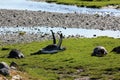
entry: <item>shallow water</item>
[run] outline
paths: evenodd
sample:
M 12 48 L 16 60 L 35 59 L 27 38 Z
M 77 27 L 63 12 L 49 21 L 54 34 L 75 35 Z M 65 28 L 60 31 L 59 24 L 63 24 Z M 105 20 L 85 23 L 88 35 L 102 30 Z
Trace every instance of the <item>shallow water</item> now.
M 41 2 L 37 2 L 22 0 L 0 0 L 0 9 L 10 9 L 25 10 L 40 11 L 38 10 L 43 11 L 51 12 L 68 13 L 75 13 L 73 12 L 81 13 L 94 14 L 99 13 L 97 14 L 103 15 L 110 14 L 112 16 L 120 16 L 120 10 L 112 9 L 96 9 L 81 7 L 67 5 L 63 5 L 52 3 Z M 0 27 L 0 34 L 12 34 L 16 32 L 23 31 L 29 33 L 39 34 L 40 33 L 50 33 L 50 30 L 53 30 L 56 34 L 59 30 L 60 31 L 67 37 L 70 35 L 71 36 L 73 35 L 74 36 L 78 35 L 90 38 L 95 36 L 92 35 L 101 36 L 105 36 L 117 38 L 120 38 L 120 31 L 116 31 L 106 30 L 103 31 L 95 29 L 86 29 L 70 28 L 65 29 L 63 28 L 58 28 L 42 27 L 37 27 L 39 26 L 35 27 L 7 27 Z
M 89 38 L 101 36 L 105 36 L 117 38 L 120 38 L 120 31 L 118 31 L 104 30 L 104 31 L 96 29 L 87 29 L 73 28 L 65 28 L 67 29 L 58 27 L 56 28 L 46 27 L 42 27 L 36 26 L 38 27 L 0 27 L 0 34 L 3 34 L 1 35 L 6 34 L 13 34 L 19 32 L 23 32 L 30 33 L 31 35 L 31 33 L 35 34 L 44 33 L 42 34 L 48 33 L 46 34 L 51 34 L 50 31 L 51 30 L 52 30 L 56 33 L 60 31 L 62 32 L 65 37 L 72 36 L 81 36 Z M 97 36 L 94 36 L 95 35 Z
M 81 7 L 66 5 L 57 4 L 53 3 L 40 2 L 36 2 L 23 0 L 0 0 L 0 9 L 13 9 L 22 10 L 26 10 L 39 11 L 39 10 L 43 11 L 52 12 L 67 13 L 75 13 L 73 12 L 81 13 L 94 14 L 99 13 L 97 14 L 104 15 L 109 14 L 113 16 L 120 16 L 120 10 L 114 9 L 96 9 Z

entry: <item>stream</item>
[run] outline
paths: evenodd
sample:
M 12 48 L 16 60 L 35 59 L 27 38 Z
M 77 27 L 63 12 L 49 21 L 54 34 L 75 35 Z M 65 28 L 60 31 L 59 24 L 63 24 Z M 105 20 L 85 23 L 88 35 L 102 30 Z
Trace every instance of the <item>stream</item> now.
M 52 30 L 56 33 L 60 31 L 62 32 L 65 37 L 72 36 L 76 36 L 90 38 L 101 36 L 105 36 L 117 38 L 120 38 L 120 31 L 105 30 L 104 31 L 96 29 L 88 29 L 74 28 L 64 28 L 58 27 L 54 28 L 45 26 L 44 27 L 40 27 L 36 26 L 38 27 L 3 27 L 5 28 L 1 27 L 0 28 L 0 34 L 3 34 L 1 35 L 6 34 L 12 34 L 16 33 L 23 32 L 30 34 L 35 34 L 39 35 L 40 33 L 47 34 L 51 34 L 50 30 Z
M 22 0 L 0 0 L 0 9 L 9 9 L 22 10 L 39 11 L 55 12 L 62 13 L 76 13 L 74 12 L 78 13 L 91 14 L 97 14 L 95 13 L 102 15 L 106 15 L 108 14 L 112 16 L 120 16 L 120 10 L 114 9 L 97 9 L 82 7 L 73 6 L 69 5 L 65 5 L 52 3 L 41 2 L 37 2 Z M 0 34 L 2 34 L 2 35 L 7 33 L 11 33 L 21 31 L 25 32 L 30 33 L 30 32 L 36 34 L 40 32 L 41 30 L 44 33 L 49 33 L 51 29 L 52 30 L 57 33 L 59 31 L 60 31 L 66 36 L 73 35 L 75 35 L 73 36 L 78 35 L 91 38 L 91 37 L 96 36 L 107 36 L 116 38 L 120 38 L 120 31 L 118 31 L 104 30 L 104 31 L 96 29 L 89 29 L 73 28 L 66 28 L 68 29 L 61 28 L 57 27 L 59 28 L 55 28 L 40 26 L 38 26 L 33 28 L 31 27 L 18 27 L 20 28 L 16 27 L 0 27 Z
M 54 12 L 63 13 L 76 13 L 74 12 L 78 13 L 91 14 L 95 14 L 106 15 L 108 14 L 112 16 L 120 16 L 120 10 L 114 9 L 94 9 L 96 8 L 92 9 L 94 8 L 79 7 L 70 5 L 66 5 L 51 3 L 42 2 L 38 2 L 23 0 L 0 0 L 0 9 L 10 9 L 25 10 L 40 11 Z

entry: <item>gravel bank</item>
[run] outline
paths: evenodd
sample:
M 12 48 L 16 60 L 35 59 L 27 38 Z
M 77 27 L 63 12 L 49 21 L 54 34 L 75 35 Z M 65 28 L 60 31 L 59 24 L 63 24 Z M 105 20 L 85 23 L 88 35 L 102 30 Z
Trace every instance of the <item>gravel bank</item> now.
M 27 33 L 23 35 L 18 34 L 20 33 L 7 34 L 8 33 L 0 35 L 0 46 L 2 46 L 6 44 L 14 44 L 19 43 L 17 44 L 24 43 L 29 43 L 35 41 L 40 41 L 52 39 L 52 38 L 51 34 L 41 34 L 43 33 L 35 34 L 31 34 Z
M 42 26 L 58 27 L 73 28 L 71 27 L 78 28 L 94 29 L 107 30 L 105 29 L 116 30 L 120 30 L 120 17 L 108 16 L 101 16 L 96 14 L 96 15 L 83 14 L 79 14 L 75 13 L 74 14 L 70 13 L 66 14 L 60 13 L 53 13 L 47 12 L 35 11 L 31 11 L 13 10 L 9 10 L 1 9 L 0 12 L 0 26 L 4 27 L 5 26 L 18 27 L 23 26 L 27 27 Z M 20 35 L 19 32 L 17 33 L 8 34 L 8 33 L 0 35 L 0 39 L 1 43 L 0 45 L 9 44 L 19 43 L 23 43 L 35 41 L 38 41 L 52 39 L 51 35 L 49 34 L 28 34 Z
M 36 26 L 42 26 L 59 27 L 74 27 L 78 28 L 95 29 L 99 29 L 103 30 L 107 29 L 114 30 L 120 30 L 120 17 L 108 16 L 101 16 L 96 14 L 96 15 L 83 14 L 71 13 L 64 14 L 62 13 L 52 13 L 48 12 L 34 11 L 30 11 L 24 10 L 26 11 L 20 10 L 7 10 L 1 9 L 0 12 L 0 26 L 27 26 L 25 27 L 33 26 L 31 27 Z

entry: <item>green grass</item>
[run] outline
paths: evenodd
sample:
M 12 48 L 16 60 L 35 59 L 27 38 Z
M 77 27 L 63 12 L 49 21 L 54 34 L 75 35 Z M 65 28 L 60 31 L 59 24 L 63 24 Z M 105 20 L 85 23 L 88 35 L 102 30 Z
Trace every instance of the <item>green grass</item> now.
M 46 0 L 46 2 L 54 2 L 58 4 L 62 4 L 71 5 L 84 6 L 89 7 L 98 8 L 109 5 L 119 5 L 120 4 L 120 0 Z M 36 0 L 38 1 L 40 0 Z
M 58 80 L 56 79 L 65 80 L 72 80 L 80 77 L 84 77 L 88 76 L 91 78 L 99 79 L 104 80 L 112 79 L 116 80 L 120 79 L 120 63 L 119 65 L 120 59 L 120 54 L 112 53 L 114 52 L 109 53 L 104 57 L 92 57 L 91 54 L 94 47 L 101 45 L 103 46 L 110 52 L 114 47 L 119 46 L 119 43 L 120 39 L 117 39 L 105 37 L 101 37 L 97 38 L 76 38 L 64 39 L 62 45 L 66 47 L 67 49 L 66 51 L 57 53 L 55 54 L 50 54 L 32 55 L 32 56 L 29 54 L 37 51 L 47 45 L 53 42 L 51 41 L 35 42 L 23 44 L 5 45 L 0 47 L 1 48 L 5 47 L 8 48 L 13 49 L 11 48 L 16 48 L 20 50 L 24 53 L 25 57 L 24 59 L 9 59 L 2 56 L 4 56 L 8 54 L 10 50 L 6 50 L 4 51 L 0 50 L 0 57 L 1 55 L 0 61 L 3 61 L 8 63 L 9 65 L 12 61 L 17 62 L 21 69 L 21 70 L 27 72 L 33 79 L 31 80 L 40 80 L 38 79 L 47 80 Z M 81 70 L 81 72 L 78 72 L 78 70 Z

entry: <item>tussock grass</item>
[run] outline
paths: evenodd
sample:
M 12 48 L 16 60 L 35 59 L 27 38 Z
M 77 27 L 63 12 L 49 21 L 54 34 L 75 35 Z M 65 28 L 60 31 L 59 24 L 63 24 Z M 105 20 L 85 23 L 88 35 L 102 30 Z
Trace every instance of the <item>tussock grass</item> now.
M 88 77 L 92 79 L 100 79 L 104 80 L 113 79 L 115 80 L 120 79 L 120 63 L 119 65 L 120 59 L 120 54 L 112 53 L 114 52 L 109 53 L 104 57 L 92 57 L 91 55 L 93 48 L 100 45 L 103 46 L 110 52 L 114 47 L 119 46 L 119 39 L 110 38 L 106 37 L 99 37 L 97 38 L 75 38 L 65 39 L 64 38 L 62 46 L 63 44 L 67 49 L 66 51 L 57 53 L 55 54 L 47 54 L 35 55 L 31 55 L 29 54 L 37 51 L 47 45 L 52 43 L 52 40 L 48 41 L 39 42 L 35 42 L 23 44 L 17 44 L 1 46 L 0 49 L 1 49 L 4 47 L 11 49 L 14 48 L 21 50 L 25 56 L 25 58 L 23 59 L 9 59 L 1 56 L 4 56 L 8 54 L 10 50 L 3 50 L 5 51 L 0 50 L 0 61 L 3 61 L 8 63 L 9 64 L 13 61 L 17 63 L 20 67 L 22 71 L 27 72 L 33 79 L 38 80 L 42 79 L 43 80 L 58 80 L 56 79 L 65 80 L 71 80 L 82 77 Z

